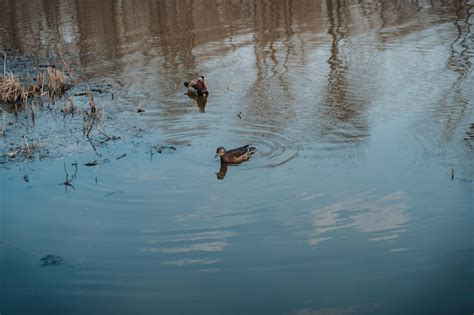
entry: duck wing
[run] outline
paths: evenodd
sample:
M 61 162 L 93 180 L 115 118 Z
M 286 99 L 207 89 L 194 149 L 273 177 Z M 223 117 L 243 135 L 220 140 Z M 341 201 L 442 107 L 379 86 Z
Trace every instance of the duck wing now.
M 239 156 L 247 154 L 249 151 L 250 146 L 248 145 L 247 145 L 227 151 L 226 154 L 230 156 Z
M 250 147 L 250 145 L 247 145 L 240 147 L 226 152 L 223 157 L 222 157 L 225 162 L 232 163 L 240 163 L 240 162 L 248 160 L 253 153 L 255 153 L 256 149 L 255 147 Z

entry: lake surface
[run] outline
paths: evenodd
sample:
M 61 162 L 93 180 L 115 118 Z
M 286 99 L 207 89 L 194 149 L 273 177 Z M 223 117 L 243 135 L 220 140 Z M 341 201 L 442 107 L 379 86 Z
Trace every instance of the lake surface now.
M 26 110 L 15 115 L 1 106 L 4 135 L 0 136 L 0 314 L 287 314 L 302 315 L 343 314 L 471 314 L 474 310 L 474 152 L 473 1 L 288 1 L 145 1 L 80 1 L 0 0 L 0 49 L 6 53 L 5 71 L 29 71 L 18 66 L 18 60 L 53 60 L 61 68 L 63 56 L 75 81 L 72 94 L 98 87 L 110 92 L 93 94 L 104 119 L 89 141 L 83 134 L 83 114 L 62 114 L 59 109 L 66 99 L 42 109 L 36 106 L 34 123 Z M 214 154 L 219 145 L 229 149 L 250 143 L 259 150 L 247 163 L 222 169 Z M 183 82 L 203 74 L 211 92 L 206 100 L 185 96 Z M 4 155 L 26 140 L 43 145 L 35 159 L 11 159 Z M 86 108 L 87 98 L 72 96 L 77 108 Z M 50 254 L 61 258 L 56 265 L 40 259 Z M 103 142 L 104 134 L 118 138 Z

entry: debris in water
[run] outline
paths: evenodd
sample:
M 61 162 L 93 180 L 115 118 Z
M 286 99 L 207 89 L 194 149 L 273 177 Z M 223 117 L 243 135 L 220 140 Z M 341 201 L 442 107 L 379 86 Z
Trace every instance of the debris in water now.
M 99 164 L 97 160 L 93 160 L 95 161 L 85 163 L 84 165 L 87 166 L 92 167 L 90 166 L 95 166 Z
M 41 266 L 46 266 L 61 265 L 63 262 L 63 258 L 60 256 L 52 254 L 49 254 L 40 259 L 41 262 Z
M 171 150 L 176 151 L 176 147 L 172 146 L 163 145 L 161 144 L 157 144 L 152 147 L 156 149 L 159 154 L 163 153 L 163 151 L 167 150 Z
M 61 184 L 65 186 L 66 194 L 67 192 L 67 187 L 72 187 L 74 191 L 76 189 L 72 183 L 72 182 L 76 177 L 78 168 L 77 167 L 77 161 L 75 165 L 73 164 L 71 165 L 75 166 L 75 171 L 73 175 L 69 179 L 69 175 L 66 168 L 66 164 L 64 162 L 65 180 L 65 181 Z

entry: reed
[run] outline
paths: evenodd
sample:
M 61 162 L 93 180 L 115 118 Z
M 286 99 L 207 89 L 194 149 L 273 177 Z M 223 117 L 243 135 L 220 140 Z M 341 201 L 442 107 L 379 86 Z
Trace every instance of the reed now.
M 64 75 L 61 71 L 51 67 L 48 67 L 47 70 L 46 74 L 47 82 L 47 87 L 49 94 L 50 98 L 54 98 L 61 95 L 66 91 L 67 87 L 66 81 Z
M 0 77 L 0 102 L 7 103 L 14 103 L 23 102 L 27 100 L 29 95 L 29 91 L 24 87 L 20 81 L 17 76 L 12 73 L 6 73 Z

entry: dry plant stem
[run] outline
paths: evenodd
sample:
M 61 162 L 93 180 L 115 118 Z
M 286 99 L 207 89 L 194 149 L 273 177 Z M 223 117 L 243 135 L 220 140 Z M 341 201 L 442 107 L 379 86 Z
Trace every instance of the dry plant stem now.
M 5 111 L 1 110 L 2 112 L 2 131 L 1 129 L 2 135 L 4 135 L 6 131 L 5 128 L 6 125 L 5 120 Z
M 4 77 L 6 73 L 6 62 L 7 56 L 5 52 L 4 54 L 4 62 L 3 73 Z
M 73 184 L 72 186 L 72 180 L 74 179 L 75 175 L 75 174 L 73 175 L 71 179 L 69 179 L 69 176 L 66 167 L 65 162 L 64 164 L 65 178 L 65 182 L 64 180 L 63 184 L 65 187 L 67 193 L 67 188 L 68 186 L 73 188 L 73 191 L 75 188 Z M 77 168 L 76 169 L 77 171 Z
M 75 108 L 76 110 L 73 100 L 73 98 L 70 92 L 68 91 L 69 98 L 70 104 L 70 108 L 71 112 L 75 112 Z
M 91 113 L 94 114 L 96 113 L 97 109 L 97 107 L 93 98 L 93 96 L 90 90 L 89 89 L 88 96 L 89 100 L 89 104 L 91 108 Z
M 54 97 L 59 96 L 64 92 L 66 85 L 64 75 L 58 70 L 51 67 L 50 66 L 47 70 L 47 76 L 48 80 L 47 84 L 50 97 L 56 98 Z
M 24 136 L 24 138 L 29 155 L 30 154 L 31 154 L 30 148 L 28 142 L 26 138 L 26 136 Z
M 73 80 L 73 76 L 69 68 L 64 59 L 63 55 L 59 50 L 58 52 L 65 67 L 68 72 L 69 75 L 73 81 L 74 83 L 75 81 Z

